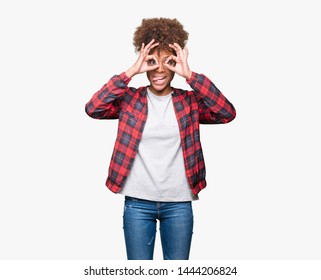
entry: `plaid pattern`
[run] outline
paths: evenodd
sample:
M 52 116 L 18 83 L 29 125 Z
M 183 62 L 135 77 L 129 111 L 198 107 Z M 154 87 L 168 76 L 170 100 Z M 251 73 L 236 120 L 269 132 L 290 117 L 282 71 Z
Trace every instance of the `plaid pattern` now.
M 90 117 L 100 119 L 119 119 L 117 137 L 109 168 L 106 185 L 111 191 L 116 193 L 120 191 L 129 173 L 137 152 L 147 118 L 147 87 L 133 88 L 127 86 L 131 79 L 129 79 L 124 72 L 119 75 L 113 76 L 99 91 L 95 93 L 91 99 L 86 105 L 85 111 Z M 193 72 L 191 78 L 185 81 L 192 87 L 193 91 L 189 91 L 180 89 L 173 89 L 172 98 L 176 115 L 178 121 L 183 152 L 186 174 L 193 194 L 197 194 L 201 190 L 206 187 L 205 172 L 205 164 L 200 139 L 199 124 L 214 124 L 227 123 L 233 120 L 236 116 L 236 112 L 233 106 L 223 95 L 209 79 L 204 75 Z

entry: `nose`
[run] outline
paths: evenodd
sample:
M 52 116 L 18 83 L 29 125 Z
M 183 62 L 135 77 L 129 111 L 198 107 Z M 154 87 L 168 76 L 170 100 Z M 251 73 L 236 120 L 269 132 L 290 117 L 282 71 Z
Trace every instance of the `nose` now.
M 155 70 L 158 72 L 163 72 L 165 68 L 163 63 L 165 62 L 160 62 L 158 68 Z

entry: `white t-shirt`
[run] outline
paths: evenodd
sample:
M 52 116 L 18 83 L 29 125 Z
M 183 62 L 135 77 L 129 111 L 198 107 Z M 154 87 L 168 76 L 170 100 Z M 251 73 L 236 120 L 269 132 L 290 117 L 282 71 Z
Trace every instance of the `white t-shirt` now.
M 164 96 L 160 96 L 153 94 L 148 88 L 147 93 L 147 102 L 148 114 L 147 119 L 137 153 L 130 172 L 120 193 L 132 197 L 154 201 L 174 202 L 195 200 L 199 197 L 193 195 L 190 189 L 186 175 L 178 123 L 176 117 L 171 93 Z

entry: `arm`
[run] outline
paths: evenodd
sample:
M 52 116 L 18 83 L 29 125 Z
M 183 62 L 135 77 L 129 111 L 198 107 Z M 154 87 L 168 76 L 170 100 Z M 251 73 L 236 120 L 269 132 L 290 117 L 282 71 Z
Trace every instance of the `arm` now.
M 168 45 L 173 49 L 174 49 L 177 55 L 175 56 L 173 55 L 168 58 L 165 65 L 168 69 L 176 73 L 185 78 L 188 84 L 192 87 L 195 92 L 198 102 L 200 121 L 200 123 L 207 124 L 212 124 L 227 123 L 233 120 L 236 116 L 236 112 L 233 106 L 216 87 L 205 75 L 195 73 L 191 71 L 188 65 L 187 61 L 188 55 L 188 51 L 187 46 L 183 49 L 176 43 Z M 176 64 L 175 66 L 172 66 L 167 63 L 171 60 L 175 60 Z
M 90 117 L 98 119 L 115 119 L 119 117 L 119 113 L 121 98 L 128 88 L 127 86 L 131 78 L 127 77 L 125 71 L 119 75 L 114 76 L 97 92 L 93 96 L 87 104 L 86 103 L 85 110 Z
M 192 88 L 195 91 L 199 106 L 200 123 L 207 124 L 218 124 L 227 123 L 233 120 L 236 116 L 236 112 L 234 107 L 228 100 L 220 91 L 205 75 L 199 74 L 193 72 L 190 78 L 186 80 L 187 82 Z
M 154 39 L 145 46 L 144 43 L 142 44 L 139 56 L 137 60 L 134 65 L 125 72 L 121 73 L 120 75 L 116 75 L 111 78 L 108 83 L 103 86 L 99 91 L 94 94 L 90 101 L 86 104 L 85 109 L 86 112 L 90 117 L 100 119 L 114 119 L 119 117 L 119 113 L 121 105 L 121 99 L 125 92 L 130 91 L 127 86 L 133 76 L 137 74 L 143 73 L 150 70 L 156 69 L 158 65 L 149 66 L 147 62 L 150 59 L 156 59 L 154 55 L 149 55 L 150 50 L 160 43 L 154 43 Z

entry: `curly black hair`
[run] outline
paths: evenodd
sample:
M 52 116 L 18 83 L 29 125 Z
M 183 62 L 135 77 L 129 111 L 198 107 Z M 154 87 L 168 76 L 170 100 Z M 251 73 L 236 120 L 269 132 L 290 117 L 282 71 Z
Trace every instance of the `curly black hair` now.
M 172 19 L 166 18 L 150 18 L 148 19 L 143 19 L 141 25 L 137 27 L 134 34 L 133 43 L 137 52 L 140 51 L 142 43 L 146 45 L 153 39 L 155 39 L 155 42 L 159 42 L 159 45 L 150 51 L 151 54 L 156 48 L 158 52 L 161 50 L 166 50 L 175 53 L 172 48 L 167 45 L 177 43 L 183 48 L 184 48 L 188 39 L 189 34 L 184 30 L 183 26 L 176 18 Z

